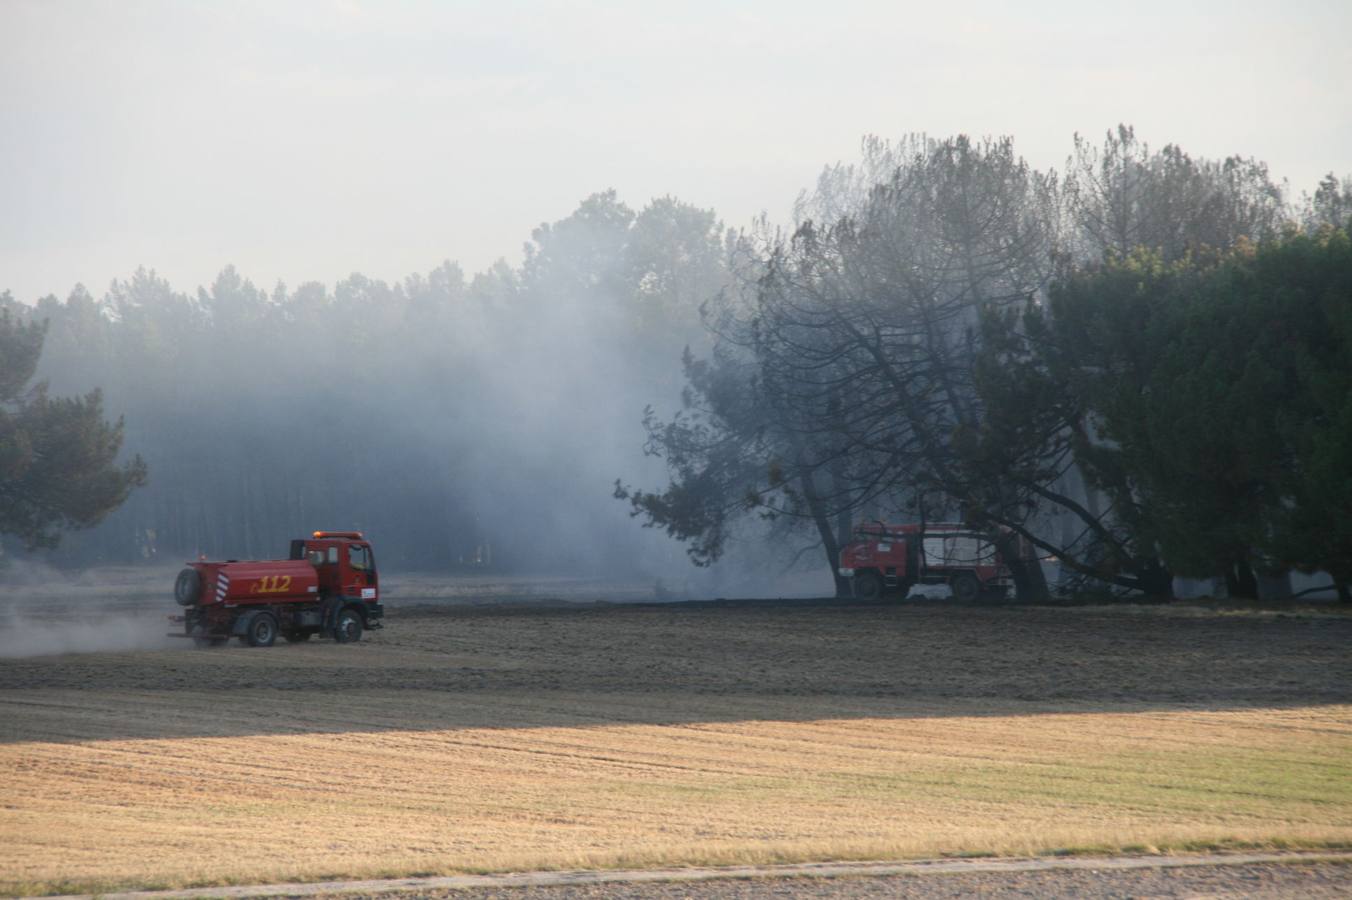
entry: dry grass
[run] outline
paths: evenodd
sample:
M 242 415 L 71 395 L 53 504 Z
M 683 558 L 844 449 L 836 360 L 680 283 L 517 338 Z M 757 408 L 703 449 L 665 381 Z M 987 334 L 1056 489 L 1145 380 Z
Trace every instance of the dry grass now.
M 1346 688 L 1344 624 L 1213 622 L 1208 641 L 1151 618 L 883 607 L 807 610 L 409 611 L 372 643 L 208 652 L 166 651 L 0 662 L 1 891 L 18 892 L 520 869 L 1039 853 L 1075 848 L 1182 849 L 1216 845 L 1345 846 L 1352 844 L 1352 704 L 1329 701 Z M 1123 692 L 1123 685 L 1208 667 L 1224 682 L 1227 664 L 1271 681 L 1264 664 L 1287 674 L 1292 696 L 1319 697 L 1306 706 L 1269 694 L 1261 705 L 1196 689 L 1188 703 Z M 1057 697 L 1037 657 L 1075 663 L 1077 695 Z M 953 661 L 948 642 L 985 644 L 985 672 Z M 1060 630 L 1028 624 L 1040 645 L 1011 625 L 1042 614 Z M 1111 639 L 1120 657 L 1083 651 Z M 1227 663 L 1237 639 L 1250 658 Z
M 925 856 L 958 853 L 1035 853 L 1063 847 L 1182 846 L 1225 842 L 1339 844 L 1352 840 L 1352 708 L 1308 711 L 1102 714 L 936 718 L 868 718 L 822 721 L 445 730 L 10 744 L 0 749 L 7 797 L 3 814 L 7 891 L 98 884 L 167 884 L 539 868 Z

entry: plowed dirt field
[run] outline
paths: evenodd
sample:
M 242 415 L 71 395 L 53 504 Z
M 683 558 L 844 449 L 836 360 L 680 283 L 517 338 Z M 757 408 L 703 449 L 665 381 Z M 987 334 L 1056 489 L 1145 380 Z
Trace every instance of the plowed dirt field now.
M 550 868 L 912 857 L 967 853 L 1040 853 L 1063 848 L 1172 849 L 1221 845 L 1348 846 L 1352 840 L 1352 618 L 1322 615 L 1222 614 L 1194 609 L 957 607 L 941 602 L 897 604 L 467 605 L 420 598 L 417 605 L 392 603 L 387 628 L 351 646 L 320 642 L 262 650 L 169 648 L 0 660 L 0 892 L 20 892 Z

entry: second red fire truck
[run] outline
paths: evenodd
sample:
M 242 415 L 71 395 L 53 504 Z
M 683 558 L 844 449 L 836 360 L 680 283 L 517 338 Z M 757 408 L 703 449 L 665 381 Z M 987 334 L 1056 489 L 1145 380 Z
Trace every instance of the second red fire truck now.
M 947 584 L 956 600 L 972 602 L 986 592 L 1006 593 L 1012 583 L 1011 574 L 996 546 L 987 536 L 965 525 L 954 523 L 903 524 L 899 525 L 873 522 L 857 526 L 852 542 L 841 548 L 839 574 L 852 579 L 855 596 L 864 599 L 878 599 L 889 593 L 905 597 L 911 587 L 920 584 Z

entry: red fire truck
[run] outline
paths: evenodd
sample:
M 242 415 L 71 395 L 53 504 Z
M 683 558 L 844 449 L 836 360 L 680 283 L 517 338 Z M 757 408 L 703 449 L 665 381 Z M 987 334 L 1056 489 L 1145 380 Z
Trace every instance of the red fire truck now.
M 224 645 L 232 636 L 251 647 L 270 647 L 279 634 L 289 642 L 302 642 L 319 633 L 343 644 L 358 641 L 364 630 L 381 628 L 384 610 L 380 601 L 378 576 L 371 545 L 360 532 L 314 531 L 312 538 L 292 540 L 288 560 L 248 561 L 202 561 L 190 563 L 179 574 L 175 584 L 175 601 L 185 608 L 184 615 L 169 617 L 182 625 L 182 632 L 172 635 L 191 638 L 199 647 Z
M 852 579 L 855 596 L 862 599 L 878 599 L 891 592 L 904 597 L 916 584 L 948 584 L 955 598 L 964 602 L 975 600 L 984 592 L 1006 592 L 1013 579 L 1000 554 L 988 536 L 959 523 L 895 524 L 872 522 L 857 526 L 853 541 L 841 548 L 839 573 Z

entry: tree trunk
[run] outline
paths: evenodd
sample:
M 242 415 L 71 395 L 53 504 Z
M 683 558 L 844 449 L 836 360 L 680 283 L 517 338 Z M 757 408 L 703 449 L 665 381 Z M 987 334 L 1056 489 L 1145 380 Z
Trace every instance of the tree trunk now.
M 1032 560 L 1019 560 L 1009 565 L 1014 580 L 1016 600 L 1021 603 L 1038 603 L 1050 601 L 1050 593 L 1043 570 L 1039 561 L 1033 558 Z
M 816 489 L 811 469 L 803 468 L 800 473 L 800 481 L 812 518 L 817 529 L 830 567 L 834 583 L 836 599 L 849 599 L 854 595 L 850 580 L 839 573 L 839 560 L 840 544 L 836 539 L 832 521 L 827 509 Z
M 838 510 L 835 516 L 836 522 L 836 534 L 838 546 L 843 547 L 851 541 L 853 536 L 853 525 L 851 513 L 848 508 L 843 508 Z
M 1142 591 L 1149 597 L 1165 600 L 1175 600 L 1173 588 L 1173 573 L 1163 566 L 1156 562 L 1152 562 L 1147 566 L 1143 567 L 1139 575 Z
M 1018 535 L 1008 532 L 1002 532 L 997 537 L 995 544 L 1010 571 L 1015 587 L 1015 599 L 1021 603 L 1037 603 L 1050 601 L 1050 594 L 1043 569 L 1035 548 L 1027 548 L 1029 552 L 1023 552 L 1025 542 L 1019 540 Z
M 1256 599 L 1258 595 L 1257 580 L 1254 572 L 1248 560 L 1246 551 L 1240 551 L 1235 559 L 1225 571 L 1227 592 L 1230 598 L 1241 598 Z

